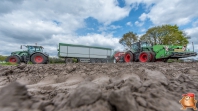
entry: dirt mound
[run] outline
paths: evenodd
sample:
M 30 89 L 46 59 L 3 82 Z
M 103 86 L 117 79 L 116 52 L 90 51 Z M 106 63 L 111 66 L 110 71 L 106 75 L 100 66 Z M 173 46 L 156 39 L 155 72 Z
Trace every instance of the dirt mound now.
M 23 64 L 16 66 L 0 66 L 0 108 L 4 111 L 12 111 L 16 110 L 20 111 L 24 110 L 29 111 L 85 111 L 89 110 L 94 111 L 167 111 L 180 111 L 181 106 L 179 102 L 183 94 L 190 92 L 194 93 L 196 97 L 198 93 L 198 70 L 197 63 L 163 63 L 159 62 L 155 63 L 136 63 L 116 64 L 69 64 L 29 65 Z M 189 108 L 188 111 L 193 110 Z

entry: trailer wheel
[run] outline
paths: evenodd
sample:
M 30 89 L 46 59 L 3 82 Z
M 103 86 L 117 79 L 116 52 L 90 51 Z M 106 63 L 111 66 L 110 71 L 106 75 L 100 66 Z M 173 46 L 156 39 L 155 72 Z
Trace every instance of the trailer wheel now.
M 14 55 L 15 56 L 9 56 L 6 58 L 6 62 L 15 63 L 20 64 L 21 61 L 20 61 L 19 57 L 18 57 Z
M 103 61 L 100 59 L 95 59 L 96 64 L 97 63 L 101 63 Z
M 102 63 L 107 63 L 107 61 L 108 60 L 104 59 L 103 58 Z
M 66 58 L 65 61 L 65 63 L 72 63 L 73 62 L 72 58 Z
M 124 57 L 124 61 L 127 62 L 132 62 L 133 60 L 133 54 L 130 52 L 126 52 L 125 56 Z
M 150 53 L 148 52 L 141 52 L 139 56 L 139 61 L 142 62 L 149 62 L 151 59 Z
M 96 60 L 95 59 L 91 59 L 90 62 L 92 63 L 96 63 Z
M 36 53 L 31 56 L 31 60 L 33 64 L 45 64 L 47 62 L 47 58 L 42 54 L 40 53 Z

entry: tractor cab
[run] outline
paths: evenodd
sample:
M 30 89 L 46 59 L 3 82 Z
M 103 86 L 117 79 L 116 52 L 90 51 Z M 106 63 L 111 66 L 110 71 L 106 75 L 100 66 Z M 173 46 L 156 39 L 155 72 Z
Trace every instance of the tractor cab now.
M 152 45 L 147 42 L 143 41 L 140 41 L 132 44 L 132 50 L 131 48 L 132 52 L 140 52 L 144 50 L 144 48 L 152 47 L 150 46 Z
M 35 52 L 43 52 L 43 47 L 41 46 L 26 46 L 26 48 L 27 48 L 29 53 L 31 54 Z

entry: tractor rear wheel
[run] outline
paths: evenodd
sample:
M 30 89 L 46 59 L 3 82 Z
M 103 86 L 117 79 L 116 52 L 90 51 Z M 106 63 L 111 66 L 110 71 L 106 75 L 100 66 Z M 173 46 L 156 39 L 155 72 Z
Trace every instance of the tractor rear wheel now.
M 6 62 L 15 63 L 20 64 L 21 61 L 20 61 L 19 57 L 18 57 L 14 55 L 15 56 L 9 56 L 6 58 Z
M 151 56 L 149 52 L 141 52 L 139 56 L 139 61 L 142 62 L 150 62 L 151 58 Z
M 155 60 L 155 53 L 153 52 L 149 52 L 150 54 L 150 58 L 151 56 L 150 62 L 154 62 Z
M 126 52 L 125 56 L 124 57 L 124 61 L 127 62 L 132 62 L 133 60 L 133 54 L 130 52 Z
M 31 60 L 33 64 L 45 64 L 47 62 L 47 58 L 42 54 L 40 53 L 36 53 L 31 56 Z

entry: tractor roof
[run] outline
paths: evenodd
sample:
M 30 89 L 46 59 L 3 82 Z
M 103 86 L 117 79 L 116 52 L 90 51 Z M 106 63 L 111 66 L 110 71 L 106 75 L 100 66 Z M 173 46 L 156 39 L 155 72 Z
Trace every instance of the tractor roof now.
M 37 47 L 44 48 L 42 46 L 38 46 L 32 45 L 28 45 L 25 47 L 31 47 L 29 46 L 33 47 Z

